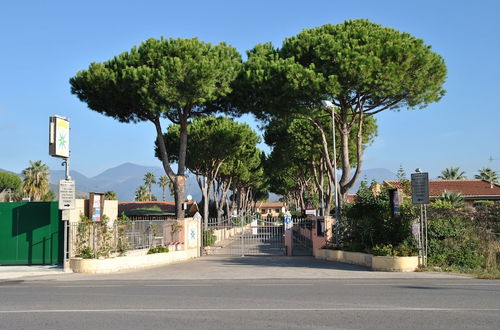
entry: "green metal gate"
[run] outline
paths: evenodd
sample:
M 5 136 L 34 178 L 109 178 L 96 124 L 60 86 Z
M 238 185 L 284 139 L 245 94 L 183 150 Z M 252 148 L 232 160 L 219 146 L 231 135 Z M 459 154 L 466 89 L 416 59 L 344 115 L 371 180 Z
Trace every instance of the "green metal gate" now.
M 62 263 L 63 249 L 63 229 L 57 202 L 18 202 L 14 203 L 0 203 L 0 265 L 21 265 L 44 264 L 57 264 Z

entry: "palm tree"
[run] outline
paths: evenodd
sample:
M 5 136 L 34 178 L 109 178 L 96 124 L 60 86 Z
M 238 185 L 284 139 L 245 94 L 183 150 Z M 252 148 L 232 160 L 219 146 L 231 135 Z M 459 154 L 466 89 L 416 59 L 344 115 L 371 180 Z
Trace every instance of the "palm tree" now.
M 43 162 L 39 160 L 34 162 L 30 161 L 30 166 L 23 170 L 22 173 L 24 177 L 22 188 L 24 193 L 33 201 L 40 201 L 49 191 L 49 170 L 48 166 L 42 163 Z
M 491 168 L 483 168 L 478 171 L 480 173 L 476 175 L 475 174 L 475 179 L 479 179 L 487 181 L 491 183 L 498 183 L 498 181 L 499 177 L 497 172 L 492 170 Z
M 150 172 L 146 173 L 143 180 L 148 189 L 149 195 L 149 199 L 151 202 L 152 198 L 152 186 L 155 182 L 156 184 L 156 178 L 154 174 Z
M 465 206 L 464 198 L 463 197 L 460 193 L 452 191 L 445 190 L 442 194 L 439 199 L 443 201 L 449 202 L 454 208 L 461 208 Z
M 162 189 L 162 200 L 165 201 L 166 199 L 166 187 L 169 186 L 170 181 L 168 177 L 166 176 L 161 176 L 159 179 L 158 184 Z
M 146 186 L 144 185 L 142 185 L 136 190 L 135 195 L 135 200 L 138 201 L 148 201 L 149 199 L 149 193 Z
M 105 199 L 108 200 L 117 200 L 117 197 L 116 192 L 110 190 L 105 192 Z
M 460 167 L 450 167 L 443 170 L 438 178 L 444 180 L 462 180 L 466 179 L 465 173 L 464 171 L 460 171 Z

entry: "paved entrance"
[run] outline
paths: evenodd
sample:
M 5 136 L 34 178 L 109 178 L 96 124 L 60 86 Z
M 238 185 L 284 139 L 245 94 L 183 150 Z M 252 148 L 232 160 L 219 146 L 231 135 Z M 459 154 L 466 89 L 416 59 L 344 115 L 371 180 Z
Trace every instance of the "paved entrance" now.
M 345 264 L 329 261 L 316 259 L 311 257 L 252 256 L 240 257 L 206 256 L 206 257 L 150 268 L 106 274 L 63 274 L 40 276 L 39 279 L 69 281 L 89 280 L 132 281 L 146 281 L 150 284 L 163 280 L 172 281 L 190 281 L 245 280 L 263 280 L 267 279 L 280 280 L 326 279 L 331 280 L 350 279 L 433 279 L 469 278 L 468 276 L 445 273 L 420 272 L 410 273 L 376 272 L 360 266 Z

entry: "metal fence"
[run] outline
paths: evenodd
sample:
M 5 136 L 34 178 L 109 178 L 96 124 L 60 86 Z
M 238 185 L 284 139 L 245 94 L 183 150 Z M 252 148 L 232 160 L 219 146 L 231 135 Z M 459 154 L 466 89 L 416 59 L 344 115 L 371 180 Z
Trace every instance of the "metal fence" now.
M 240 227 L 244 225 L 252 224 L 251 223 L 256 220 L 260 224 L 271 224 L 275 225 L 279 224 L 283 224 L 283 217 L 279 217 L 273 218 L 270 217 L 266 218 L 258 218 L 254 216 L 249 215 L 244 217 L 236 216 L 231 217 L 211 218 L 208 219 L 208 229 L 229 228 Z M 202 221 L 202 226 L 204 223 Z
M 95 257 L 102 255 L 109 255 L 115 253 L 122 253 L 127 250 L 141 249 L 159 246 L 179 245 L 182 241 L 184 227 L 180 220 L 139 220 L 122 223 L 118 223 L 82 222 L 70 224 L 70 248 L 72 256 L 92 255 Z

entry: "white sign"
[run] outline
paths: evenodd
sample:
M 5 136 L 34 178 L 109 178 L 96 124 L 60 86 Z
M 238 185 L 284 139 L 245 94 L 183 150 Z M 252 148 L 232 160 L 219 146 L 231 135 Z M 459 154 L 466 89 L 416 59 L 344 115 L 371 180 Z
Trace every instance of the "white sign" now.
M 62 210 L 66 210 L 75 209 L 75 181 L 71 180 L 60 180 L 59 183 L 59 209 Z
M 291 217 L 288 217 L 288 216 L 284 218 L 285 226 L 285 230 L 289 230 L 293 227 L 293 223 Z
M 49 155 L 56 157 L 69 158 L 69 130 L 70 132 L 69 120 L 66 118 L 58 116 L 50 116 L 49 141 Z
M 258 223 L 257 219 L 253 219 L 251 223 L 252 233 L 252 235 L 258 235 Z
M 429 181 L 427 171 L 422 173 L 411 173 L 412 199 L 412 204 L 429 204 Z
M 316 213 L 316 210 L 314 209 L 309 209 L 311 210 L 306 209 L 305 212 L 306 215 L 314 215 L 315 217 Z
M 420 230 L 420 224 L 418 223 L 413 223 L 411 228 L 412 232 L 412 234 L 415 238 L 415 239 L 419 240 Z

